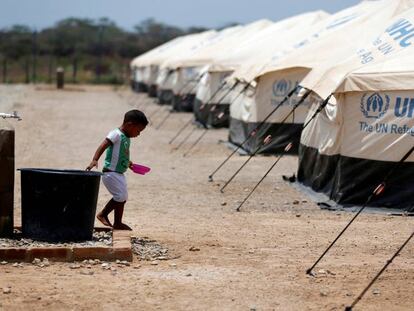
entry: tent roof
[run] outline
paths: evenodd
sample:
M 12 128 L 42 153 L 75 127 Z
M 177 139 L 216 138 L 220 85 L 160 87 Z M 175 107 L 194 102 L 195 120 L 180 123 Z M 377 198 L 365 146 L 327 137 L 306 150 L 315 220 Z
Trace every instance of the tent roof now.
M 287 53 L 280 53 L 275 55 L 270 59 L 252 61 L 244 67 L 242 71 L 238 72 L 239 78 L 249 81 L 271 72 L 300 67 L 310 69 L 320 65 L 334 55 L 337 57 L 342 57 L 349 54 L 348 50 L 350 46 L 355 46 L 355 41 L 362 41 L 375 31 L 375 23 L 381 23 L 387 12 L 391 11 L 390 6 L 396 0 L 381 0 L 379 1 L 364 1 L 357 5 L 348 8 L 332 15 L 311 27 L 303 34 L 298 36 L 293 44 L 289 42 L 290 51 Z M 363 24 L 370 27 L 361 28 Z M 384 15 L 379 16 L 378 12 L 382 12 Z M 378 14 L 378 18 L 374 19 L 375 14 Z
M 217 36 L 217 32 L 213 30 L 209 30 L 201 33 L 193 34 L 178 38 L 177 42 L 174 41 L 171 45 L 169 45 L 164 49 L 157 50 L 159 49 L 157 47 L 155 51 L 152 50 L 133 61 L 135 66 L 142 66 L 159 65 L 171 56 L 186 50 L 195 49 L 206 41 L 213 38 Z
M 260 31 L 244 42 L 241 43 L 236 49 L 232 48 L 224 53 L 220 53 L 214 60 L 208 69 L 211 71 L 229 71 L 237 69 L 239 66 L 253 58 L 263 57 L 264 53 L 272 53 L 285 45 L 288 40 L 302 32 L 308 27 L 326 18 L 329 14 L 323 11 L 314 11 L 290 17 L 277 22 L 261 31 Z
M 301 85 L 312 90 L 320 96 L 325 97 L 336 90 L 348 73 L 358 70 L 362 67 L 370 66 L 376 62 L 387 64 L 388 60 L 398 56 L 401 51 L 406 50 L 413 52 L 411 43 L 407 45 L 404 40 L 414 35 L 414 31 L 402 35 L 402 31 L 409 29 L 414 29 L 414 1 L 394 1 L 395 9 L 396 13 L 400 13 L 391 18 L 385 19 L 382 25 L 378 25 L 376 34 L 371 39 L 366 41 L 353 50 L 346 58 L 340 62 L 332 63 L 327 63 L 324 67 L 320 67 L 313 70 L 309 76 L 302 81 Z M 389 67 L 397 63 L 397 61 L 390 60 Z M 403 12 L 398 12 L 400 8 L 405 8 Z M 406 9 L 407 5 L 411 5 L 411 9 Z M 403 85 L 403 80 L 400 85 Z M 398 86 L 394 85 L 394 88 Z
M 348 74 L 336 90 L 338 93 L 342 92 L 367 91 L 414 90 L 414 50 L 412 48 L 398 52 L 386 59 L 360 68 Z
M 233 49 L 241 43 L 258 32 L 274 24 L 270 20 L 263 19 L 243 26 L 240 30 L 221 37 L 221 40 L 217 40 L 195 51 L 190 51 L 183 55 L 178 54 L 166 61 L 163 65 L 163 67 L 173 68 L 203 66 L 212 62 L 214 58 L 230 49 Z

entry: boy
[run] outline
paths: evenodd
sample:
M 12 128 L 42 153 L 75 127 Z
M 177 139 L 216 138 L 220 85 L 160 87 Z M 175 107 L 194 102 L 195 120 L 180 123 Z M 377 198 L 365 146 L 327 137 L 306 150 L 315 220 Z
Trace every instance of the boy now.
M 90 170 L 94 167 L 98 168 L 98 161 L 103 152 L 106 150 L 106 155 L 104 164 L 102 180 L 107 190 L 114 196 L 106 205 L 101 212 L 97 214 L 97 219 L 105 225 L 120 230 L 133 230 L 127 225 L 122 222 L 122 218 L 125 204 L 127 200 L 128 196 L 126 179 L 124 173 L 127 169 L 131 167 L 132 163 L 129 158 L 130 137 L 138 137 L 148 124 L 148 121 L 144 113 L 138 110 L 132 110 L 125 113 L 123 124 L 109 133 L 106 138 L 97 149 L 92 161 L 86 169 Z M 114 222 L 112 226 L 107 216 L 114 210 Z

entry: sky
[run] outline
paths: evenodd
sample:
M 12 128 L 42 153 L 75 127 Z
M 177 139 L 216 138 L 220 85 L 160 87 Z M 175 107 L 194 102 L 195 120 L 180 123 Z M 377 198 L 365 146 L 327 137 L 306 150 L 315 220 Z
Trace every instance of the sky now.
M 76 17 L 96 19 L 102 17 L 107 17 L 116 22 L 118 26 L 131 31 L 133 26 L 148 18 L 153 18 L 157 21 L 185 28 L 192 26 L 199 26 L 211 28 L 220 27 L 232 22 L 246 23 L 263 18 L 267 18 L 273 21 L 308 11 L 321 10 L 332 13 L 356 4 L 361 0 L 144 0 L 17 0 L 0 0 L 0 28 L 9 27 L 16 24 L 26 25 L 37 30 L 52 26 L 59 20 L 69 17 Z

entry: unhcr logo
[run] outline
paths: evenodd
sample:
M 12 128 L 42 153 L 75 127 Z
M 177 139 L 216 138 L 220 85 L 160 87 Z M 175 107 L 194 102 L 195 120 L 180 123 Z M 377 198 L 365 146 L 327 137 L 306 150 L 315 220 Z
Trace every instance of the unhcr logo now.
M 384 95 L 384 97 L 383 97 L 378 93 L 373 93 L 372 95 L 368 96 L 368 94 L 364 94 L 362 97 L 361 101 L 360 106 L 362 112 L 366 118 L 370 118 L 379 119 L 383 117 L 389 108 L 390 99 L 388 95 Z
M 278 97 L 281 96 L 286 96 L 292 88 L 291 89 L 292 83 L 293 82 L 283 79 L 282 80 L 278 80 L 274 82 L 273 87 L 273 92 L 274 96 Z

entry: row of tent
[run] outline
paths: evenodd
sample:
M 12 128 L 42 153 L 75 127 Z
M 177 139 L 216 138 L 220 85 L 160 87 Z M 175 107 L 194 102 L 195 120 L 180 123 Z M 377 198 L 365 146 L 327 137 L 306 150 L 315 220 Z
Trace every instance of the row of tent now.
M 274 23 L 268 20 L 261 20 L 242 26 L 235 26 L 219 31 L 211 31 L 179 37 L 136 58 L 131 63 L 133 88 L 137 91 L 144 91 L 159 98 L 159 104 L 168 104 L 178 111 L 193 111 L 196 121 L 209 128 L 229 127 L 229 142 L 239 146 L 248 139 L 241 147 L 249 154 L 256 152 L 276 154 L 282 152 L 288 143 L 293 143 L 292 153 L 299 154 L 298 182 L 342 205 L 362 205 L 373 189 L 391 171 L 385 193 L 371 201 L 370 205 L 412 210 L 414 201 L 412 194 L 414 183 L 414 155 L 410 154 L 402 164 L 396 165 L 413 146 L 414 139 L 414 0 L 372 0 L 363 2 L 331 15 L 321 11 L 302 14 Z M 271 143 L 262 143 L 271 134 Z

